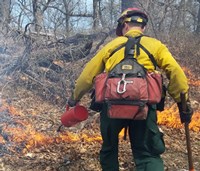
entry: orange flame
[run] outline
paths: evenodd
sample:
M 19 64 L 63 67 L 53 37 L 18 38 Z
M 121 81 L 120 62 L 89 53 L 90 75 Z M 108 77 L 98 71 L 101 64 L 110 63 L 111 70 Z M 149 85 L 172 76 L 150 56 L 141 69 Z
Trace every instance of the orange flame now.
M 187 74 L 185 75 L 188 75 L 189 81 L 188 79 L 189 85 L 196 86 L 200 86 L 200 80 L 196 78 L 194 73 L 189 70 L 188 68 L 184 67 L 182 67 L 183 71 Z
M 166 109 L 162 112 L 158 112 L 158 124 L 163 125 L 164 125 L 174 128 L 183 128 L 183 124 L 180 121 L 180 117 L 178 109 L 176 104 L 173 104 L 170 108 Z M 189 124 L 189 128 L 194 131 L 197 132 L 199 132 L 200 130 L 200 116 L 198 111 L 196 111 L 193 116 L 192 119 L 191 123 Z
M 11 115 L 11 118 L 17 118 L 12 122 L 15 122 L 14 126 L 9 124 L 3 123 L 2 132 L 6 133 L 8 136 L 9 141 L 13 142 L 17 145 L 15 146 L 23 144 L 23 148 L 24 148 L 22 152 L 25 153 L 29 150 L 35 148 L 55 143 L 68 142 L 78 141 L 83 140 L 87 142 L 94 142 L 94 141 L 98 142 L 102 141 L 102 139 L 100 135 L 92 135 L 81 133 L 80 134 L 72 133 L 67 131 L 60 133 L 55 134 L 57 135 L 51 136 L 47 135 L 47 132 L 38 132 L 26 117 L 24 114 L 19 111 L 17 111 L 14 107 L 3 101 L 2 105 L 0 107 L 0 112 L 6 112 L 7 115 Z M 0 133 L 0 143 L 2 144 L 6 144 L 6 139 Z M 14 151 L 14 147 L 8 147 L 10 151 Z
M 101 136 L 96 134 L 94 135 L 95 134 L 90 135 L 90 133 L 83 133 L 83 132 L 78 134 L 66 131 L 61 133 L 54 134 L 53 136 L 48 135 L 47 132 L 40 132 L 35 129 L 33 124 L 31 124 L 24 114 L 5 102 L 3 102 L 1 107 L 0 105 L 0 112 L 8 111 L 8 115 L 13 115 L 13 118 L 16 118 L 15 123 L 17 123 L 17 126 L 12 126 L 14 125 L 10 124 L 3 123 L 2 132 L 8 133 L 8 137 L 9 141 L 16 143 L 16 146 L 20 145 L 24 147 L 22 147 L 22 152 L 25 153 L 31 149 L 55 143 L 67 142 L 80 141 L 92 142 L 96 141 L 97 142 L 101 142 L 102 140 Z M 180 119 L 176 104 L 174 104 L 169 108 L 162 112 L 158 112 L 158 124 L 163 125 L 164 125 L 175 128 L 182 128 L 183 124 L 180 123 Z M 199 113 L 196 112 L 193 117 L 193 119 L 189 126 L 194 131 L 199 131 L 200 129 L 200 122 Z M 1 144 L 5 144 L 7 143 L 5 138 L 1 134 L 0 137 L 0 142 Z M 121 138 L 124 134 L 124 130 L 122 130 L 119 135 Z M 10 150 L 14 151 L 12 147 L 8 147 L 11 148 Z M 34 113 L 35 117 L 36 113 Z

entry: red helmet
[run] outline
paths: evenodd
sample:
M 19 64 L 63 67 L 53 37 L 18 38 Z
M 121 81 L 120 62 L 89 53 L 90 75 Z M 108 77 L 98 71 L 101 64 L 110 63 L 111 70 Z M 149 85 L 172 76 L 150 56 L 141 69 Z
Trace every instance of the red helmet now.
M 140 23 L 144 26 L 146 25 L 148 21 L 148 17 L 141 9 L 137 8 L 129 8 L 127 9 L 123 12 L 122 13 L 119 19 L 117 20 L 118 24 L 116 31 L 116 35 L 121 36 L 122 36 L 123 23 L 124 24 L 126 22 Z

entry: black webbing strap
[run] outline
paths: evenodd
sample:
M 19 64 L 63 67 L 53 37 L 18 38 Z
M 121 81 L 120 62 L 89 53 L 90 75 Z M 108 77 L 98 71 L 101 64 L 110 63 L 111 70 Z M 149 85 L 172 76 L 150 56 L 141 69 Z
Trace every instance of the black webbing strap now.
M 139 42 L 137 47 L 140 47 L 149 57 L 154 66 L 155 70 L 157 65 L 157 64 L 155 60 L 153 55 L 142 45 L 141 45 Z
M 112 52 L 111 51 L 110 57 L 116 52 L 125 46 L 125 44 L 123 44 L 117 48 Z
M 148 55 L 150 59 L 153 64 L 155 69 L 156 69 L 157 64 L 155 60 L 153 55 L 141 44 L 140 43 L 141 37 L 144 35 L 140 36 L 137 42 L 136 51 L 136 56 L 139 56 L 140 54 L 140 48 Z
M 133 58 L 134 53 L 135 49 L 136 39 L 135 37 L 128 37 L 128 40 L 125 45 L 124 58 L 130 57 Z
M 129 51 L 128 49 L 126 53 L 130 53 L 131 52 L 130 50 L 132 49 L 132 52 L 134 52 L 134 48 L 133 45 L 136 46 L 133 44 L 136 44 L 137 44 L 136 49 L 136 56 L 139 56 L 140 54 L 140 48 L 148 55 L 150 59 L 153 64 L 155 69 L 156 69 L 157 64 L 155 60 L 153 55 L 142 45 L 140 43 L 141 37 L 144 35 L 139 35 L 141 36 L 133 37 L 126 37 L 128 38 L 128 41 L 124 44 L 121 45 L 113 51 L 110 55 L 111 56 L 116 52 L 128 44 L 130 44 L 127 46 L 131 46 L 131 43 L 133 48 L 132 48 L 131 47 Z M 129 39 L 134 39 L 132 40 L 130 40 L 130 43 L 129 41 L 128 43 Z M 133 42 L 133 40 L 134 40 L 134 43 Z M 136 43 L 135 41 L 136 39 Z
M 140 41 L 140 40 L 143 35 L 139 35 L 141 36 L 133 37 L 128 37 L 127 36 L 128 40 L 125 46 L 125 57 L 128 55 L 132 55 L 132 57 L 133 57 L 135 49 L 135 45 L 137 45 L 136 48 L 136 56 L 140 55 L 139 54 L 139 49 L 138 45 Z
M 111 56 L 116 52 L 122 48 L 125 47 L 128 42 L 128 39 L 127 42 L 121 45 L 114 50 L 112 51 L 114 52 L 110 52 L 112 53 L 108 56 Z M 126 38 L 138 39 L 143 36 L 141 34 L 140 36 L 134 37 L 128 37 Z M 137 54 L 137 56 L 138 56 L 138 55 Z
M 133 45 L 136 44 L 137 44 L 136 49 L 136 56 L 139 56 L 140 54 L 140 48 L 148 55 L 150 59 L 153 64 L 155 69 L 156 69 L 157 64 L 155 60 L 153 55 L 142 45 L 140 43 L 141 37 L 144 35 L 139 35 L 141 36 L 133 37 L 128 37 L 127 36 L 128 40 L 125 44 L 123 44 L 114 50 L 110 55 L 111 56 L 117 51 L 119 50 L 128 44 L 130 44 L 127 46 L 131 46 L 131 43 L 133 48 L 128 47 L 128 49 L 131 48 L 129 49 L 133 49 L 133 53 L 134 52 L 134 48 Z M 125 53 L 129 53 L 130 51 L 131 50 L 126 50 L 128 51 Z M 129 39 L 131 39 L 130 42 L 129 41 L 128 43 Z

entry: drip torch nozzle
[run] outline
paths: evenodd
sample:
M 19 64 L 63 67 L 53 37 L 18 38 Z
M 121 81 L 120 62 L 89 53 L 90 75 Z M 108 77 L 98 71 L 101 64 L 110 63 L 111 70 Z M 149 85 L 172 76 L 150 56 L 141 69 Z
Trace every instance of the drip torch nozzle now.
M 62 127 L 64 126 L 62 124 L 58 127 L 57 132 L 60 132 Z

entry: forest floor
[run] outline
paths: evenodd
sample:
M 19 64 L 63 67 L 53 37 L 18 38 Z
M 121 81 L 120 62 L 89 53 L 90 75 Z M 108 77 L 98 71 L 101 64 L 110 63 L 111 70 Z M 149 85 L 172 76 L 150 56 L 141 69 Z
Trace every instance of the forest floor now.
M 70 128 L 62 127 L 60 132 L 56 132 L 60 124 L 60 117 L 64 111 L 64 108 L 62 109 L 45 101 L 31 92 L 19 87 L 4 90 L 10 93 L 9 99 L 2 99 L 0 108 L 1 114 L 0 133 L 1 131 L 0 142 L 1 151 L 0 156 L 0 171 L 14 171 L 65 171 L 100 171 L 99 156 L 99 152 L 102 142 L 99 129 L 99 114 L 91 112 L 88 120 Z M 174 128 L 165 124 L 159 124 L 164 133 L 164 138 L 166 146 L 166 150 L 162 157 L 163 158 L 166 171 L 180 171 L 188 168 L 188 162 L 186 146 L 185 133 L 183 126 L 179 128 Z M 120 138 L 119 151 L 120 170 L 129 171 L 134 170 L 134 164 L 130 148 L 130 144 L 128 138 L 125 142 L 121 134 Z M 200 135 L 199 128 L 197 125 L 197 129 L 190 130 L 192 151 L 195 171 L 200 171 Z M 195 122 L 199 123 L 200 121 L 198 116 L 199 112 L 195 112 Z M 199 111 L 199 107 L 195 110 Z

